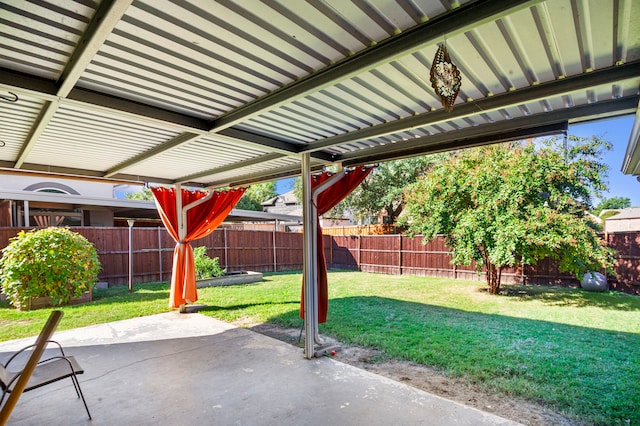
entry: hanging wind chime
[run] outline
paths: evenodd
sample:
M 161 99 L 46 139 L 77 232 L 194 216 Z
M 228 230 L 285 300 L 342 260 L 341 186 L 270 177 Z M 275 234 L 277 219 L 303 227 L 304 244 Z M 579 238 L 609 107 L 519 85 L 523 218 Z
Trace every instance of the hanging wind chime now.
M 439 43 L 430 72 L 430 79 L 433 87 L 436 93 L 440 98 L 445 111 L 450 112 L 453 110 L 454 103 L 461 86 L 461 78 L 460 71 L 451 61 L 445 45 Z

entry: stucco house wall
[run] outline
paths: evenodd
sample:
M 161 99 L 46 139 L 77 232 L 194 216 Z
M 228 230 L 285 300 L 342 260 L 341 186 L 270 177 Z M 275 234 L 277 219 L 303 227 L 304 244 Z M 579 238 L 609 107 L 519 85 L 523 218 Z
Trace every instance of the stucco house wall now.
M 13 191 L 52 192 L 91 197 L 114 198 L 114 185 L 110 183 L 81 180 L 58 179 L 47 176 L 10 175 L 0 175 L 0 191 Z M 30 213 L 38 215 L 30 218 L 30 225 L 43 225 L 36 220 L 45 220 L 44 224 L 55 223 L 57 217 L 65 217 L 65 224 L 77 226 L 82 224 L 86 226 L 114 226 L 114 214 L 111 209 L 98 206 L 84 206 L 80 209 L 76 206 L 56 204 L 41 202 L 29 202 L 28 206 Z M 0 200 L 0 226 L 24 226 L 25 201 Z M 47 219 L 41 218 L 47 216 L 47 212 L 51 212 Z
M 614 216 L 608 218 L 605 222 L 605 231 L 609 233 L 635 231 L 640 231 L 640 208 L 636 207 L 618 210 L 620 213 Z

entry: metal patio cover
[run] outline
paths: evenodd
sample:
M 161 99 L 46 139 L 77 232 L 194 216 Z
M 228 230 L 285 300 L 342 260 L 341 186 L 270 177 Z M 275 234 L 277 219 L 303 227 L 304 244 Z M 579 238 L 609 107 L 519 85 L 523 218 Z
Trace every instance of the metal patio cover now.
M 636 123 L 629 140 L 623 172 L 640 174 L 638 107 L 640 80 L 640 2 L 636 0 L 479 0 L 475 1 L 395 0 L 217 0 L 75 0 L 0 0 L 0 172 L 45 172 L 114 179 L 209 187 L 236 186 L 299 174 L 302 154 L 310 153 L 312 170 L 337 161 L 346 166 L 562 131 L 571 122 L 635 113 Z M 430 83 L 429 72 L 438 43 L 444 43 L 462 74 L 462 88 L 452 113 L 445 112 Z

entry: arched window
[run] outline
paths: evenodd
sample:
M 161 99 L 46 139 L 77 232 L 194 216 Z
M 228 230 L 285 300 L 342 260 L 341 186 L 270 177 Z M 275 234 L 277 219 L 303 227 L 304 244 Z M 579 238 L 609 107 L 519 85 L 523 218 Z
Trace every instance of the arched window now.
M 67 226 L 81 226 L 83 221 L 83 213 L 81 208 L 74 208 L 71 205 L 50 203 L 32 203 L 29 211 L 30 223 L 42 227 L 66 225 Z M 43 182 L 30 185 L 24 188 L 25 191 L 41 192 L 61 194 L 65 194 L 80 195 L 79 192 L 69 186 L 55 182 Z

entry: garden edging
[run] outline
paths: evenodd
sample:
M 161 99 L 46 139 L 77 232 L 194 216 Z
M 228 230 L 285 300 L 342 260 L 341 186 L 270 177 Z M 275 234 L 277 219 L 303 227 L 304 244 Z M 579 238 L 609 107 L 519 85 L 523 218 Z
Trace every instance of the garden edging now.
M 225 276 L 196 280 L 196 288 L 202 288 L 216 286 L 232 285 L 253 283 L 262 281 L 263 273 L 252 271 L 245 271 L 241 273 L 224 275 Z

